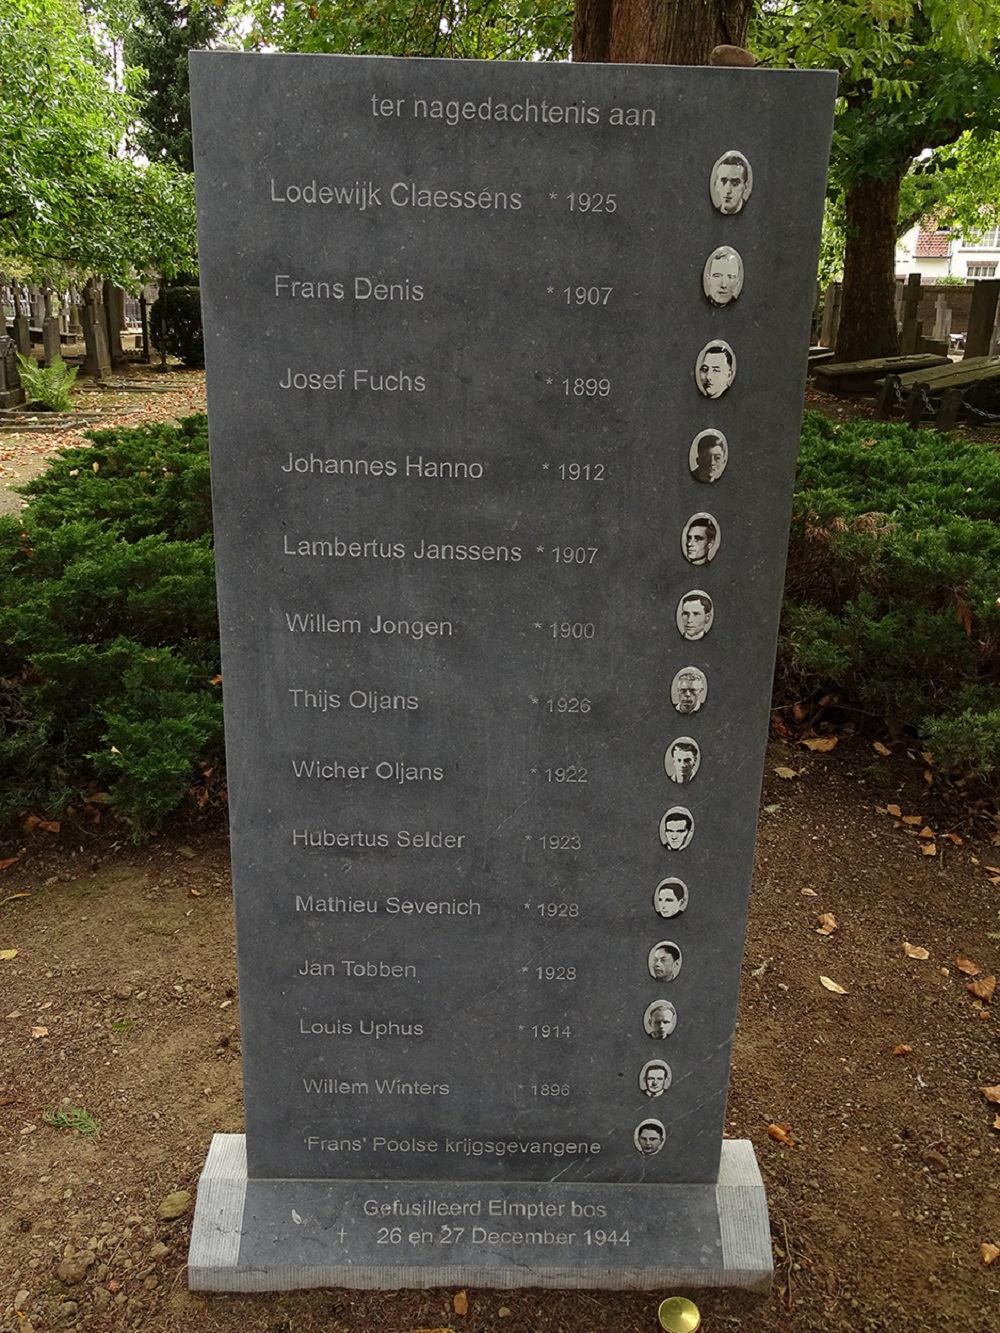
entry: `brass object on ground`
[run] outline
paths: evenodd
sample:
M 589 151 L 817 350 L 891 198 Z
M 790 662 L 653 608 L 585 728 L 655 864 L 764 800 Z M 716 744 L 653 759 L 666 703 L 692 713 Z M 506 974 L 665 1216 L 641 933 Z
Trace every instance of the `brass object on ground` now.
M 699 1309 L 690 1299 L 683 1297 L 670 1297 L 661 1302 L 658 1308 L 659 1323 L 666 1333 L 695 1333 L 701 1326 L 701 1318 Z

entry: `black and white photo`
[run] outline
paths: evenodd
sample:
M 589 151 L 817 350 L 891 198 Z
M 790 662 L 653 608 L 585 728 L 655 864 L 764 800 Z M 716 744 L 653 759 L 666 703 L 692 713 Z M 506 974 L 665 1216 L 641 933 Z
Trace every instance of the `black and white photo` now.
M 681 636 L 690 642 L 697 642 L 704 638 L 711 630 L 714 618 L 714 607 L 711 597 L 701 589 L 693 589 L 680 598 L 676 612 L 676 624 Z
M 753 172 L 748 159 L 741 153 L 735 150 L 729 150 L 716 160 L 712 168 L 710 179 L 710 193 L 713 206 L 724 215 L 734 215 L 739 213 L 749 199 L 753 188 Z
M 707 701 L 708 693 L 708 682 L 705 673 L 697 667 L 687 666 L 681 668 L 674 676 L 670 689 L 671 701 L 677 712 L 683 715 L 690 715 L 698 712 Z
M 644 1012 L 643 1021 L 644 1031 L 652 1038 L 658 1040 L 665 1039 L 673 1033 L 677 1024 L 677 1013 L 675 1007 L 670 1001 L 659 999 L 651 1003 Z
M 736 358 L 732 347 L 725 341 L 717 340 L 705 345 L 697 357 L 695 365 L 695 379 L 698 390 L 705 398 L 716 399 L 722 397 L 733 384 L 736 374 Z
M 653 907 L 659 916 L 665 919 L 670 919 L 677 916 L 686 910 L 689 898 L 689 893 L 686 884 L 678 878 L 664 878 L 656 887 L 653 894 Z
M 646 1119 L 636 1127 L 633 1138 L 635 1146 L 642 1156 L 651 1156 L 660 1152 L 664 1144 L 666 1135 L 665 1127 L 660 1121 L 653 1119 Z
M 650 975 L 657 981 L 673 981 L 677 976 L 681 968 L 682 960 L 680 947 L 671 941 L 660 941 L 651 948 L 648 954 L 647 963 Z
M 706 296 L 713 305 L 723 307 L 738 299 L 742 291 L 744 280 L 744 268 L 742 259 L 738 252 L 730 246 L 720 246 L 713 251 L 706 262 L 703 273 L 703 289 Z
M 719 523 L 712 514 L 701 512 L 692 516 L 684 526 L 681 536 L 681 545 L 684 556 L 690 564 L 697 566 L 705 566 L 714 559 L 721 545 L 721 535 Z
M 646 1096 L 651 1098 L 660 1096 L 669 1089 L 672 1081 L 672 1073 L 669 1065 L 663 1060 L 654 1059 L 647 1062 L 641 1068 L 638 1078 L 639 1088 Z
M 690 810 L 676 805 L 667 810 L 661 818 L 659 828 L 660 841 L 666 850 L 677 851 L 685 849 L 691 841 L 694 833 L 694 820 Z
M 683 735 L 670 742 L 664 754 L 664 768 L 668 777 L 675 783 L 684 784 L 693 780 L 697 774 L 701 760 L 700 748 L 693 738 Z
M 689 464 L 692 475 L 696 481 L 711 484 L 720 479 L 728 463 L 728 445 L 725 435 L 720 431 L 713 429 L 706 429 L 694 437 L 689 454 Z

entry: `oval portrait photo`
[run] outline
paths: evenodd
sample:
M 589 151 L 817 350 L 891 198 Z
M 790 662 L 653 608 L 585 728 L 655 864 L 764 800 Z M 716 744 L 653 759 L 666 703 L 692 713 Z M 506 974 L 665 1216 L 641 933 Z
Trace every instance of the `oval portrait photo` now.
M 682 596 L 678 603 L 675 619 L 678 630 L 683 638 L 691 642 L 697 642 L 706 636 L 712 628 L 714 617 L 714 607 L 711 597 L 701 589 L 693 589 Z
M 660 1121 L 653 1119 L 648 1119 L 639 1123 L 634 1132 L 633 1139 L 635 1146 L 642 1156 L 651 1156 L 657 1154 L 663 1147 L 666 1135 L 665 1127 Z
M 693 440 L 689 454 L 689 465 L 691 473 L 695 480 L 704 483 L 712 483 L 718 481 L 725 470 L 728 460 L 728 445 L 725 435 L 720 431 L 713 429 L 706 429 L 698 434 Z
M 753 172 L 748 159 L 741 153 L 735 150 L 729 150 L 716 160 L 712 168 L 710 179 L 710 194 L 713 205 L 722 215 L 734 215 L 739 213 L 749 199 L 753 188 Z
M 659 883 L 653 893 L 653 906 L 658 915 L 665 919 L 671 919 L 686 910 L 689 898 L 688 888 L 684 882 L 676 878 L 666 878 Z
M 664 754 L 664 768 L 667 775 L 674 783 L 682 784 L 692 781 L 696 775 L 700 766 L 701 756 L 698 744 L 691 737 L 681 736 L 670 742 Z
M 647 958 L 647 964 L 650 975 L 657 981 L 669 982 L 676 978 L 681 968 L 682 959 L 680 948 L 674 943 L 670 941 L 660 941 L 650 949 Z
M 691 812 L 683 807 L 672 807 L 665 812 L 660 821 L 659 828 L 660 841 L 666 850 L 674 851 L 682 850 L 688 846 L 692 839 L 694 831 L 694 821 Z
M 707 565 L 717 554 L 721 544 L 721 531 L 717 520 L 710 514 L 703 512 L 694 515 L 689 519 L 682 530 L 681 539 L 682 553 L 690 564 L 698 566 Z
M 680 669 L 674 676 L 670 689 L 671 702 L 679 714 L 688 715 L 698 712 L 706 701 L 708 693 L 708 684 L 706 674 L 697 667 L 687 666 Z
M 638 1080 L 640 1090 L 648 1097 L 658 1097 L 669 1089 L 672 1079 L 672 1073 L 670 1067 L 665 1061 L 655 1059 L 645 1063 L 639 1073 Z
M 720 246 L 713 251 L 706 262 L 703 272 L 703 286 L 704 294 L 713 305 L 724 307 L 738 299 L 742 291 L 744 282 L 744 267 L 742 259 L 738 252 L 730 246 Z
M 705 345 L 696 360 L 695 371 L 696 384 L 700 393 L 707 398 L 718 399 L 731 387 L 736 375 L 736 357 L 729 343 L 719 340 Z
M 643 1018 L 644 1029 L 648 1036 L 655 1039 L 665 1039 L 674 1032 L 677 1022 L 677 1013 L 673 1003 L 663 999 L 652 1002 L 646 1009 Z

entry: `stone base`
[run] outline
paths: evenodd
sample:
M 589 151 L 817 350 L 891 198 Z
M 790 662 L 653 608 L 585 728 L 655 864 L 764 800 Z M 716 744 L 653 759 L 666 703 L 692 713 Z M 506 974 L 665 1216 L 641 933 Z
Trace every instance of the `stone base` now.
M 26 391 L 21 387 L 13 389 L 5 390 L 0 390 L 0 408 L 8 408 L 18 406 L 26 402 Z
M 531 1182 L 503 1183 L 247 1179 L 244 1135 L 215 1134 L 200 1178 L 188 1263 L 190 1289 L 247 1292 L 323 1287 L 391 1289 L 467 1286 L 493 1288 L 531 1287 L 652 1290 L 678 1286 L 766 1289 L 773 1274 L 767 1203 L 751 1143 L 724 1140 L 718 1184 L 680 1185 Z

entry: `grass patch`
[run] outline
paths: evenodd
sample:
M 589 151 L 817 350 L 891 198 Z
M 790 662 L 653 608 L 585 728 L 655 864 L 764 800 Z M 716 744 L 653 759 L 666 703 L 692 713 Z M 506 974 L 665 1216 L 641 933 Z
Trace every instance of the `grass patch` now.
M 83 1135 L 96 1135 L 100 1130 L 100 1123 L 83 1107 L 66 1105 L 58 1107 L 48 1107 L 43 1110 L 42 1117 L 45 1123 L 53 1127 L 71 1130 Z

